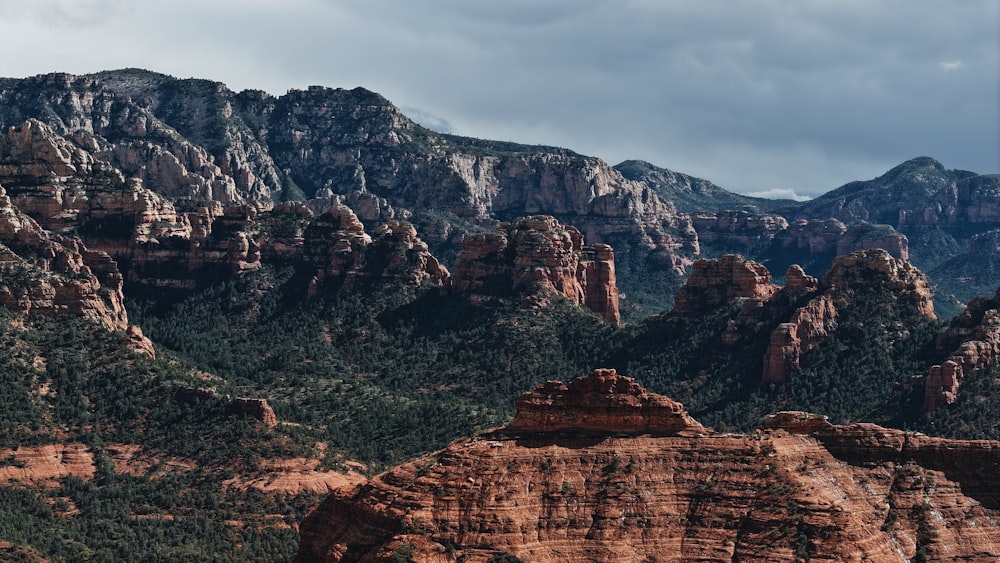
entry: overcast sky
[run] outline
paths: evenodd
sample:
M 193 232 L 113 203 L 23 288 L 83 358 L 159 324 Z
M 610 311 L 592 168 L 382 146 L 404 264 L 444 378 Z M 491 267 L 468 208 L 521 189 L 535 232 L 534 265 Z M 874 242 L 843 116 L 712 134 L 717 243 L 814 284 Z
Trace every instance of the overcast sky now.
M 217 79 L 235 90 L 258 88 L 277 94 L 314 84 L 349 88 L 360 86 L 379 92 L 426 125 L 468 136 L 565 147 L 615 163 L 634 158 L 710 180 L 728 189 L 745 193 L 790 191 L 813 196 L 855 179 L 871 179 L 908 158 L 925 155 L 939 159 L 946 167 L 1000 173 L 1000 44 L 1000 2 L 989 0 L 475 0 L 0 0 L 0 76 L 22 77 L 56 71 L 79 74 L 124 67 L 141 67 L 175 76 Z

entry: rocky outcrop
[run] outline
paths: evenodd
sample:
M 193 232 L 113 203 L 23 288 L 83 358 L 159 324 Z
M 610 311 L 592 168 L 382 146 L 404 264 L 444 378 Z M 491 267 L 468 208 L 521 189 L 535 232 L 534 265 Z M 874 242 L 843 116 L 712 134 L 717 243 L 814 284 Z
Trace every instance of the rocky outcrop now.
M 412 223 L 391 221 L 376 230 L 374 239 L 366 233 L 363 224 L 349 208 L 338 205 L 309 223 L 303 234 L 303 260 L 314 268 L 316 273 L 309 285 L 310 296 L 325 292 L 359 289 L 370 289 L 375 283 L 395 283 L 410 287 L 428 284 L 440 287 L 448 283 L 451 275 L 430 252 L 426 244 L 418 237 Z
M 22 446 L 14 449 L 0 448 L 0 482 L 7 484 L 11 482 L 27 487 L 58 487 L 61 480 L 71 476 L 86 480 L 90 479 L 97 473 L 93 454 L 86 445 L 79 443 L 67 443 L 37 446 Z
M 771 283 L 771 273 L 761 264 L 747 260 L 740 255 L 728 254 L 717 260 L 699 260 L 694 263 L 690 276 L 675 297 L 674 313 L 681 315 L 692 315 L 705 312 L 736 300 L 766 301 L 776 294 L 780 287 Z
M 789 224 L 785 218 L 775 214 L 761 214 L 730 210 L 711 212 L 702 211 L 691 214 L 692 224 L 698 234 L 700 244 L 714 248 L 737 249 L 745 253 L 764 250 L 771 245 L 775 238 L 788 230 Z
M 932 366 L 927 376 L 925 384 L 925 410 L 930 412 L 955 402 L 963 377 L 972 371 L 986 367 L 1000 358 L 1000 289 L 993 298 L 979 297 L 970 302 L 963 313 L 952 321 L 938 336 L 936 344 L 937 349 L 951 353 L 948 359 L 938 365 Z
M 836 256 L 849 254 L 856 251 L 882 248 L 895 257 L 904 260 L 909 260 L 909 247 L 907 237 L 888 225 L 875 225 L 864 222 L 848 225 L 836 219 L 799 219 L 790 223 L 781 215 L 753 213 L 745 211 L 724 211 L 706 212 L 692 213 L 692 223 L 698 234 L 700 244 L 707 249 L 737 251 L 747 255 L 780 257 L 793 255 L 795 260 L 802 262 L 823 258 L 820 262 L 827 262 Z
M 909 261 L 909 248 L 908 239 L 889 225 L 878 225 L 866 223 L 857 223 L 850 226 L 841 238 L 837 242 L 836 253 L 839 257 L 863 250 L 883 249 L 895 258 L 905 261 Z
M 896 259 L 883 249 L 857 252 L 838 258 L 831 269 L 822 279 L 822 289 L 843 292 L 856 287 L 863 287 L 872 283 L 873 279 L 891 292 L 897 300 L 911 303 L 924 315 L 930 318 L 935 318 L 932 296 L 926 276 L 918 269 L 904 260 Z
M 907 262 L 894 258 L 886 250 L 876 249 L 838 257 L 815 291 L 819 293 L 796 310 L 789 321 L 780 324 L 773 330 L 764 360 L 763 381 L 783 383 L 789 370 L 798 366 L 801 356 L 813 348 L 837 328 L 838 308 L 853 298 L 854 292 L 884 289 L 887 293 L 887 298 L 904 303 L 931 319 L 935 318 L 931 294 L 926 276 Z M 797 270 L 790 269 L 788 273 L 789 285 L 798 293 L 814 284 Z
M 712 434 L 665 436 L 543 432 L 530 433 L 503 431 L 458 441 L 443 450 L 385 472 L 365 484 L 337 489 L 300 526 L 301 541 L 297 561 L 377 561 L 406 555 L 419 561 L 496 561 L 506 556 L 528 561 L 644 561 L 675 553 L 684 560 L 794 561 L 799 560 L 908 561 L 916 557 L 987 560 L 1000 556 L 1000 532 L 995 491 L 985 486 L 1000 464 L 1000 443 L 933 439 L 869 425 L 836 426 L 807 413 L 783 413 L 768 423 L 768 430 L 750 435 Z M 549 396 L 536 389 L 526 397 Z M 536 399 L 525 398 L 525 404 L 535 409 Z
M 517 412 L 506 428 L 507 432 L 520 433 L 565 431 L 628 434 L 683 435 L 702 434 L 708 431 L 688 415 L 681 404 L 666 397 L 648 393 L 634 379 L 619 375 L 612 369 L 597 369 L 590 374 L 573 380 L 567 384 L 557 381 L 549 381 L 522 395 L 517 402 Z
M 246 398 L 236 398 L 231 402 L 236 411 L 242 414 L 256 419 L 263 423 L 263 425 L 269 428 L 276 428 L 278 425 L 278 419 L 273 409 L 268 403 L 266 399 Z
M 583 235 L 574 227 L 561 225 L 555 218 L 548 216 L 532 216 L 518 219 L 491 232 L 468 235 L 463 241 L 462 249 L 455 262 L 451 285 L 453 290 L 462 293 L 499 296 L 521 293 L 532 295 L 551 293 L 561 294 L 574 303 L 586 306 L 610 322 L 619 323 L 619 300 L 614 267 L 614 254 L 611 247 L 601 244 L 585 246 Z
M 311 206 L 318 215 L 337 203 L 350 205 L 370 229 L 387 220 L 408 220 L 437 244 L 454 244 L 467 232 L 520 216 L 545 213 L 578 227 L 593 242 L 616 245 L 626 242 L 662 266 L 682 270 L 689 254 L 698 252 L 697 236 L 688 219 L 643 182 L 630 180 L 601 160 L 556 148 L 500 143 L 438 134 L 417 125 L 382 96 L 361 88 L 349 90 L 312 87 L 275 97 L 259 91 L 232 92 L 220 83 L 196 79 L 182 80 L 141 70 L 131 69 L 78 76 L 59 73 L 18 80 L 0 79 L 0 99 L 32 101 L 6 104 L 0 111 L 0 127 L 15 126 L 32 117 L 43 121 L 61 136 L 172 201 L 187 199 L 242 203 L 258 200 L 317 199 Z
M 155 358 L 156 354 L 152 342 L 143 333 L 140 327 L 135 325 L 130 325 L 125 332 L 125 344 L 129 349 L 138 354 L 146 356 L 150 358 Z
M 78 238 L 51 235 L 12 205 L 4 190 L 0 188 L 0 305 L 19 312 L 49 314 L 73 313 L 92 319 L 112 329 L 124 330 L 128 325 L 122 290 L 122 277 L 115 264 L 106 253 L 89 250 Z

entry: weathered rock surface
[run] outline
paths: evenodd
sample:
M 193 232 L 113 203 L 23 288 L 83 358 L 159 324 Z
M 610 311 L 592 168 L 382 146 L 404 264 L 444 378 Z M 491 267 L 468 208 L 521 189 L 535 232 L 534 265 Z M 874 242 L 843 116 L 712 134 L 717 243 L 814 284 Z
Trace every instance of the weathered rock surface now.
M 62 479 L 70 476 L 88 480 L 96 474 L 96 469 L 93 455 L 83 443 L 68 443 L 38 446 L 23 446 L 16 449 L 0 449 L 0 482 L 6 483 L 13 482 L 23 486 L 44 487 L 56 487 Z
M 456 258 L 451 284 L 452 289 L 461 293 L 492 295 L 507 295 L 517 291 L 532 294 L 551 292 L 561 294 L 574 303 L 588 307 L 610 322 L 618 323 L 620 319 L 618 291 L 616 281 L 613 249 L 605 244 L 585 245 L 583 235 L 574 227 L 562 225 L 552 216 L 531 216 L 518 219 L 492 232 L 468 235 L 463 241 L 462 250 Z
M 936 345 L 938 349 L 950 352 L 949 358 L 939 365 L 932 366 L 928 374 L 925 385 L 925 410 L 930 412 L 955 402 L 963 377 L 971 371 L 983 368 L 1000 358 L 1000 289 L 993 298 L 979 297 L 970 302 L 963 314 L 953 320 L 938 336 Z
M 547 382 L 524 394 L 518 399 L 516 415 L 506 427 L 507 432 L 549 432 L 560 431 L 671 435 L 704 433 L 709 432 L 686 413 L 681 404 L 661 395 L 647 393 L 634 379 L 618 375 L 613 369 L 597 369 L 589 375 L 577 378 L 566 384 L 556 381 Z
M 0 188 L 0 306 L 24 313 L 33 312 L 51 315 L 65 312 L 81 315 L 101 323 L 111 329 L 124 330 L 128 325 L 122 290 L 122 277 L 115 264 L 106 253 L 89 250 L 78 238 L 51 235 L 40 227 L 36 222 L 13 206 L 4 189 Z
M 238 397 L 232 400 L 232 404 L 236 411 L 247 416 L 257 419 L 265 426 L 269 428 L 276 428 L 278 425 L 278 419 L 273 409 L 268 403 L 266 399 Z
M 603 434 L 583 433 L 502 431 L 456 442 L 439 452 L 389 470 L 362 485 L 338 489 L 301 523 L 298 561 L 383 561 L 405 547 L 416 561 L 489 561 L 507 554 L 525 561 L 794 561 L 799 560 L 908 561 L 920 553 L 934 560 L 990 560 L 1000 556 L 997 495 L 986 484 L 1000 464 L 1000 443 L 933 439 L 869 425 L 836 426 L 805 413 L 786 413 L 768 423 L 770 430 L 749 435 L 701 434 L 694 436 L 621 436 L 609 428 Z M 538 402 L 527 398 L 522 404 L 533 410 Z
M 335 471 L 324 471 L 319 469 L 320 459 L 292 458 L 290 459 L 262 459 L 257 475 L 237 476 L 223 482 L 223 486 L 238 490 L 256 490 L 267 493 L 293 496 L 306 492 L 325 494 L 337 489 L 357 485 L 365 481 L 365 477 L 352 469 L 345 472 Z
M 695 262 L 690 276 L 675 297 L 674 312 L 681 315 L 698 314 L 737 300 L 768 301 L 781 287 L 771 283 L 771 275 L 764 265 L 744 259 L 741 255 L 730 254 L 716 260 L 699 260 Z
M 888 289 L 889 298 L 908 303 L 925 316 L 935 318 L 931 294 L 926 276 L 907 262 L 894 258 L 886 250 L 876 249 L 839 257 L 815 290 L 818 294 L 795 310 L 788 322 L 781 323 L 772 333 L 770 344 L 764 358 L 763 381 L 782 382 L 790 369 L 799 365 L 800 356 L 810 350 L 837 327 L 838 304 L 851 300 L 853 292 L 879 287 Z M 787 275 L 794 290 L 800 292 L 813 284 L 798 271 L 790 269 Z
M 222 84 L 204 80 L 182 80 L 141 70 L 131 69 L 80 76 L 52 74 L 23 79 L 0 79 L 0 99 L 13 101 L 0 109 L 0 127 L 17 125 L 32 117 L 40 120 L 87 151 L 169 199 L 213 200 L 223 202 L 316 198 L 314 210 L 321 213 L 334 204 L 349 204 L 370 228 L 386 220 L 409 220 L 429 236 L 447 215 L 447 226 L 440 242 L 455 241 L 472 225 L 490 225 L 519 216 L 546 213 L 578 227 L 591 241 L 615 245 L 627 242 L 638 250 L 651 253 L 663 267 L 683 268 L 688 253 L 697 253 L 697 236 L 687 219 L 643 182 L 628 180 L 603 161 L 562 149 L 491 142 L 437 134 L 415 124 L 383 97 L 363 89 L 346 90 L 312 87 L 275 98 L 261 91 L 232 92 Z

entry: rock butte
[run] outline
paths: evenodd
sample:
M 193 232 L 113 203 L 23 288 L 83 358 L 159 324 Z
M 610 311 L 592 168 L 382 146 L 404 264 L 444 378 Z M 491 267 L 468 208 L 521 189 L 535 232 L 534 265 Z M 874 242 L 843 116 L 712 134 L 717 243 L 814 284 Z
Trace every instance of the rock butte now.
M 298 561 L 381 561 L 402 550 L 413 552 L 413 560 L 487 562 L 507 554 L 528 561 L 794 561 L 799 560 L 908 561 L 920 552 L 939 560 L 993 561 L 1000 556 L 1000 496 L 990 482 L 1000 467 L 1000 442 L 945 440 L 862 424 L 835 427 L 822 417 L 802 413 L 781 413 L 767 420 L 765 430 L 746 435 L 710 433 L 689 418 L 677 402 L 647 393 L 632 380 L 605 369 L 567 384 L 547 383 L 522 396 L 512 426 L 474 438 L 460 440 L 442 450 L 390 470 L 360 485 L 338 489 L 302 522 Z M 675 420 L 666 432 L 648 432 L 651 420 Z M 649 404 L 668 405 L 664 411 L 648 411 Z M 623 421 L 631 427 L 603 426 Z

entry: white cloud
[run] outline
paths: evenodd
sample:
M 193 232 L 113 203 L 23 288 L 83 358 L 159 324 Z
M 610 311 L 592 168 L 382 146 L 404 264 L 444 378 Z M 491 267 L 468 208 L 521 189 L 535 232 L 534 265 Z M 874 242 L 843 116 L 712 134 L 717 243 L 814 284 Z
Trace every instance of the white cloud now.
M 752 192 L 745 194 L 749 196 L 768 199 L 790 199 L 796 201 L 806 201 L 812 199 L 808 196 L 797 194 L 794 190 L 783 188 L 774 188 L 768 190 Z
M 960 60 L 955 60 L 951 61 L 945 61 L 939 63 L 940 67 L 946 72 L 954 71 L 957 70 L 963 66 L 963 62 Z

